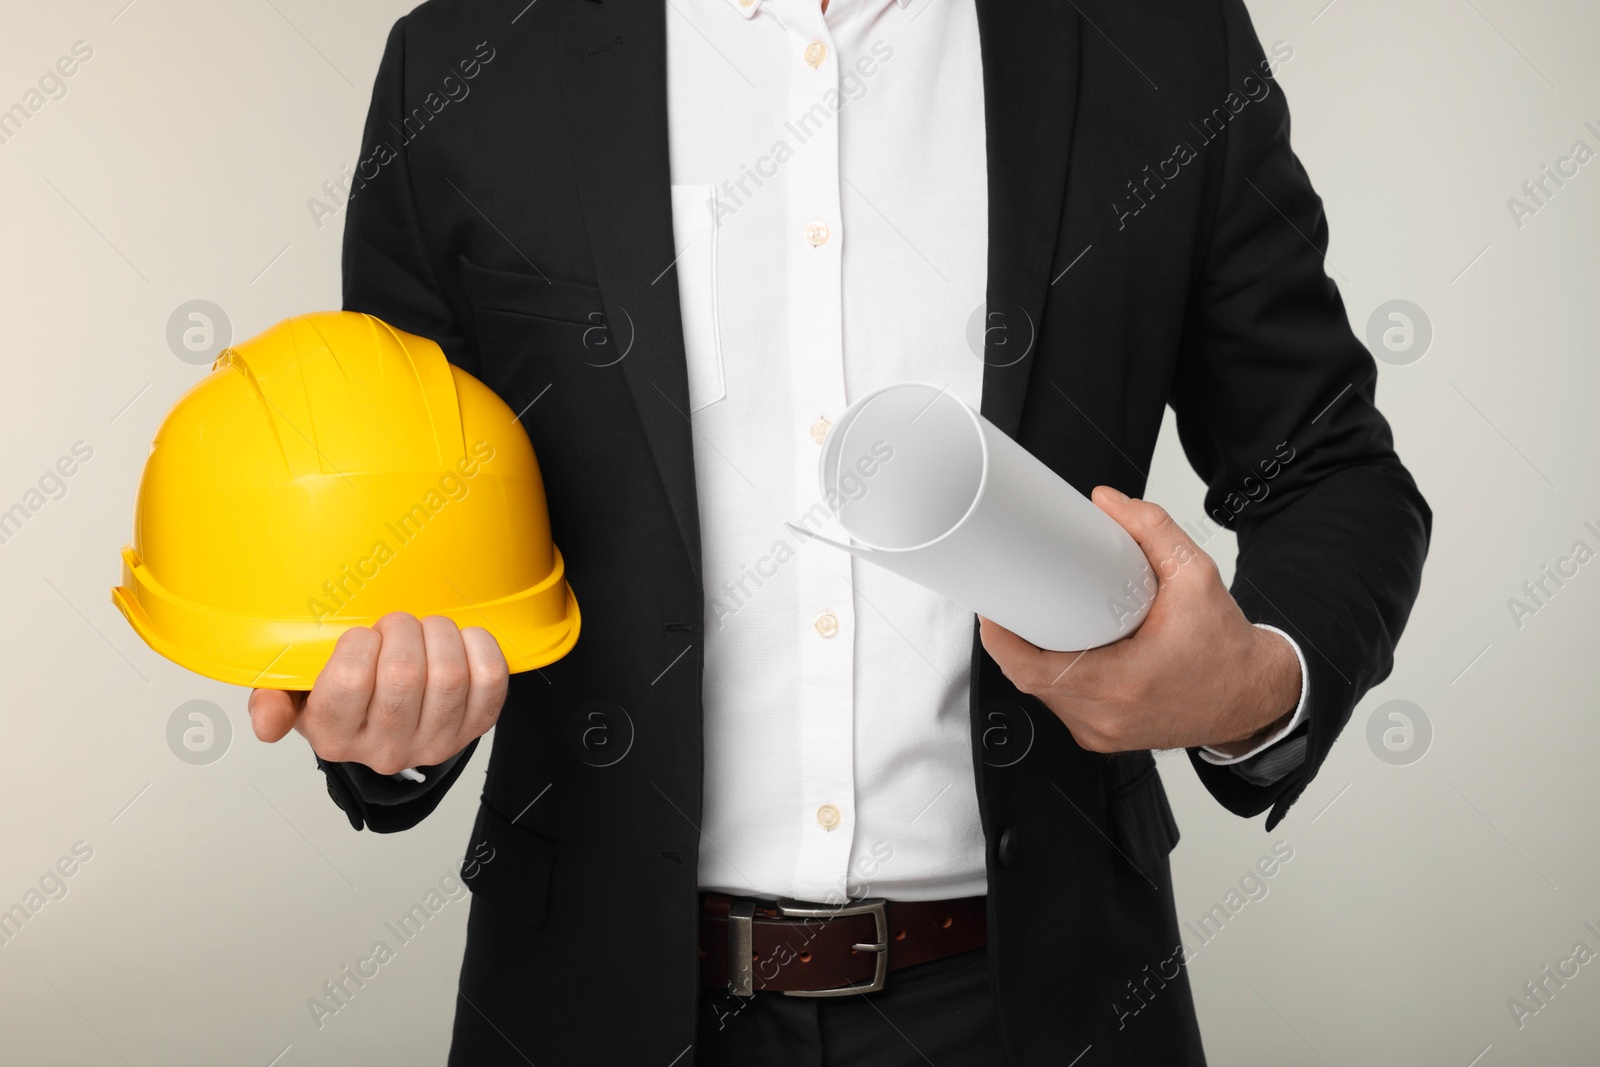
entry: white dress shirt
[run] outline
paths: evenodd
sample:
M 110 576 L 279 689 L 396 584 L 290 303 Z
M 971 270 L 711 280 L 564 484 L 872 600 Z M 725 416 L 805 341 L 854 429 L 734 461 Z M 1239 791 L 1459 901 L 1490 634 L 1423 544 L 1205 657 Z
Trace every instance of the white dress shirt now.
M 985 300 L 988 200 L 982 67 L 973 0 L 831 0 L 825 16 L 818 0 L 667 0 L 669 140 L 677 272 L 688 363 L 706 598 L 705 769 L 700 885 L 739 894 L 832 901 L 868 894 L 909 901 L 985 893 L 984 841 L 977 810 L 968 704 L 973 614 L 929 591 L 822 543 L 804 543 L 784 523 L 830 514 L 818 496 L 818 450 L 832 417 L 869 390 L 906 379 L 935 382 L 978 409 L 984 363 L 967 344 L 969 321 Z

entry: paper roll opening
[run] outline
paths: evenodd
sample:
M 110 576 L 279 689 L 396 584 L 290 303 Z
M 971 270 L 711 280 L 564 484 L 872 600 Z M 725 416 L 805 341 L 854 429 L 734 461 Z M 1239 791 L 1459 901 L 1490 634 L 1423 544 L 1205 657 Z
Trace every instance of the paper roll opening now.
M 853 537 L 869 546 L 894 551 L 908 551 L 950 535 L 970 513 L 982 491 L 988 455 L 982 432 L 966 404 L 937 386 L 910 382 L 879 391 L 854 405 L 829 436 L 822 462 L 822 486 L 831 499 L 838 499 L 837 522 Z
M 944 387 L 914 382 L 887 386 L 859 398 L 832 424 L 819 458 L 819 481 L 835 516 L 833 536 L 789 525 L 798 536 L 816 539 L 888 570 L 1000 624 L 1039 647 L 1059 651 L 1088 649 L 1126 637 L 1140 625 L 1154 600 L 1157 579 L 1134 538 L 1067 481 Z

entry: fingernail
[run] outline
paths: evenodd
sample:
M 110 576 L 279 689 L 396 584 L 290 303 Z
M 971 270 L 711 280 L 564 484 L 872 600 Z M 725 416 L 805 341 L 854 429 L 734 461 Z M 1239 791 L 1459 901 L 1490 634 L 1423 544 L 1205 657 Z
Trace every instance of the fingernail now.
M 1130 498 L 1125 494 L 1110 485 L 1106 485 L 1101 487 L 1104 491 L 1114 502 L 1121 503 L 1128 503 Z

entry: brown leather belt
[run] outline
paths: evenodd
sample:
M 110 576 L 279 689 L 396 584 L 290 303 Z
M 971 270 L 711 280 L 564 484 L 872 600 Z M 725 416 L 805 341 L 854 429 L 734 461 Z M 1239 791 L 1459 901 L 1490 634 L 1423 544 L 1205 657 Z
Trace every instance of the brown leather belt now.
M 702 896 L 699 951 L 702 985 L 748 997 L 761 990 L 796 996 L 832 996 L 880 990 L 889 971 L 983 947 L 986 943 L 986 897 L 980 896 L 938 901 L 898 902 L 869 897 L 836 905 L 805 903 L 791 900 L 761 901 L 706 892 Z

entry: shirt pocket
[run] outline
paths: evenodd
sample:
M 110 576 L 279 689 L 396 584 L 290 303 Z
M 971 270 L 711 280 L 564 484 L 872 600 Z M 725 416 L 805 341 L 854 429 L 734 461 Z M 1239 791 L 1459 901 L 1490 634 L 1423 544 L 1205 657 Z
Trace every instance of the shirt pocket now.
M 692 414 L 724 399 L 726 394 L 718 317 L 717 283 L 718 267 L 718 226 L 714 209 L 713 188 L 710 184 L 688 184 L 671 186 L 674 243 L 679 255 L 675 263 L 686 357 L 690 408 Z

